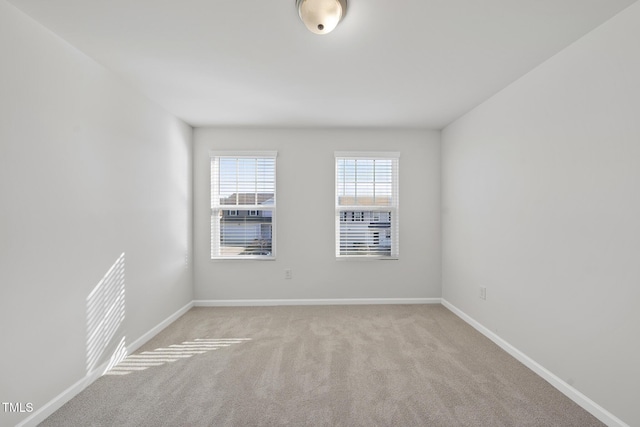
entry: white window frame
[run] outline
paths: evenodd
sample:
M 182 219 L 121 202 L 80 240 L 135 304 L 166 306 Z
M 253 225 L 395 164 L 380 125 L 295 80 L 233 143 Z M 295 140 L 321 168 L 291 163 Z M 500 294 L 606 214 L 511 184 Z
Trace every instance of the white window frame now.
M 337 260 L 395 260 L 399 259 L 400 238 L 399 240 L 400 215 L 399 190 L 399 152 L 349 152 L 335 151 L 335 252 Z M 379 159 L 392 160 L 392 168 L 391 199 L 390 205 L 374 205 L 369 206 L 357 205 L 341 205 L 340 200 L 341 191 L 339 187 L 341 183 L 339 176 L 339 160 L 377 160 Z M 343 212 L 370 212 L 371 223 L 374 223 L 373 217 L 377 214 L 379 219 L 380 212 L 391 212 L 391 218 L 389 231 L 391 240 L 390 255 L 372 254 L 341 254 L 340 240 L 341 234 L 341 216 Z
M 211 260 L 227 260 L 231 259 L 244 260 L 276 260 L 276 203 L 277 191 L 276 187 L 277 163 L 277 151 L 210 151 L 210 163 L 211 169 L 210 184 L 211 198 L 210 202 L 211 210 Z M 258 159 L 263 158 L 273 159 L 274 163 L 273 181 L 274 185 L 273 192 L 273 203 L 257 205 L 222 205 L 220 202 L 221 197 L 219 189 L 219 177 L 216 171 L 219 171 L 219 158 L 240 159 Z M 220 222 L 218 219 L 225 210 L 229 211 L 230 216 L 232 211 L 235 211 L 237 217 L 239 210 L 251 212 L 255 210 L 257 218 L 259 211 L 266 211 L 270 212 L 271 220 L 271 253 L 268 255 L 220 255 Z

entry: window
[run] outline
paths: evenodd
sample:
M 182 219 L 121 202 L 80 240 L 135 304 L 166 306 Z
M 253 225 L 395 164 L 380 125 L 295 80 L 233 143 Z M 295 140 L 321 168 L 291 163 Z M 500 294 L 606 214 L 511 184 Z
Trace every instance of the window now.
M 276 200 L 275 178 L 276 152 L 265 152 L 241 153 L 211 153 L 211 259 L 275 259 L 275 234 Z
M 341 258 L 375 258 L 391 259 L 399 257 L 399 213 L 398 180 L 399 153 L 350 153 L 336 152 L 336 197 L 335 201 L 336 217 L 336 257 Z

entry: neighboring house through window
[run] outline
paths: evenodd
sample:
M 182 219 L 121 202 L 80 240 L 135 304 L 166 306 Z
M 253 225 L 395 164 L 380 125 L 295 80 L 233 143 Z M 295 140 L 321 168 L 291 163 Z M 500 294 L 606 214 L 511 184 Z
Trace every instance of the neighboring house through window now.
M 275 259 L 275 240 L 276 190 L 275 186 L 276 152 L 211 152 L 211 259 L 229 258 L 246 259 Z
M 354 153 L 336 152 L 336 184 L 335 199 L 336 217 L 336 257 L 341 258 L 397 258 L 399 254 L 399 213 L 398 180 L 399 152 L 358 152 Z

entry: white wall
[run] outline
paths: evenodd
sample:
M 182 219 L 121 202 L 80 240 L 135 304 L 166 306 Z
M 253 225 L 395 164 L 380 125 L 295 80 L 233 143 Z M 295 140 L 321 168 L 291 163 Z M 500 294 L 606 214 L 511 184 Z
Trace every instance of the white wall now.
M 397 298 L 440 298 L 440 159 L 439 132 L 382 130 L 346 130 L 208 129 L 195 129 L 194 180 L 194 201 L 195 298 L 202 300 L 269 299 Z M 210 261 L 210 177 L 209 150 L 277 150 L 277 261 Z M 335 261 L 334 203 L 334 151 L 400 151 L 400 261 Z M 284 280 L 284 268 L 292 268 L 293 280 Z
M 638 2 L 443 130 L 443 297 L 628 424 L 640 426 L 640 362 L 640 153 L 640 6 Z M 487 301 L 479 300 L 479 286 L 487 286 Z
M 121 254 L 125 253 L 125 316 L 108 343 L 98 347 L 98 364 L 108 359 L 109 353 L 123 337 L 128 345 L 193 299 L 192 270 L 186 263 L 191 249 L 191 128 L 134 92 L 102 67 L 2 0 L 0 4 L 0 201 L 0 335 L 3 343 L 0 353 L 0 402 L 32 402 L 35 411 L 87 375 L 87 298 Z M 8 415 L 0 407 L 0 425 L 13 425 L 28 414 Z

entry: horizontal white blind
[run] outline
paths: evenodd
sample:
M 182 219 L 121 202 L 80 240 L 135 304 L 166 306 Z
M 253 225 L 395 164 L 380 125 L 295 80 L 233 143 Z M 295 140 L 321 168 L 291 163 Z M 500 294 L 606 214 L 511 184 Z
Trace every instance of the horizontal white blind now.
M 276 161 L 274 153 L 266 155 L 239 153 L 238 154 L 212 155 L 211 160 L 211 258 L 274 258 L 276 197 L 275 174 Z
M 399 256 L 399 213 L 398 172 L 399 160 L 396 153 L 377 153 L 365 153 L 342 155 L 346 153 L 336 153 L 336 257 L 361 257 L 394 258 Z

